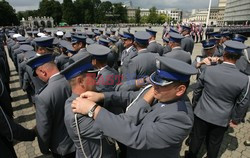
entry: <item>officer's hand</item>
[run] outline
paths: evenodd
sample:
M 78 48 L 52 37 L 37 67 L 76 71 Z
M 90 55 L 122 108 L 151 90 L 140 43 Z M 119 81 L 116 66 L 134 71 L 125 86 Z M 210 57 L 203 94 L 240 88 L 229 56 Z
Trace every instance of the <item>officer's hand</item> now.
M 151 87 L 148 92 L 146 92 L 143 98 L 147 103 L 151 105 L 154 99 L 154 89 L 155 88 Z
M 87 91 L 87 92 L 81 94 L 80 97 L 83 98 L 87 99 L 94 102 L 99 102 L 103 100 L 104 100 L 104 94 L 103 93 L 99 93 L 91 91 Z
M 237 126 L 237 124 L 236 124 L 231 120 L 230 119 L 229 126 L 232 128 L 236 128 Z
M 211 57 L 208 57 L 204 59 L 203 58 L 202 62 L 207 65 L 211 65 Z
M 73 101 L 71 105 L 72 109 L 73 112 L 75 113 L 79 113 L 85 115 L 86 115 L 96 103 L 87 99 L 80 97 L 77 98 Z

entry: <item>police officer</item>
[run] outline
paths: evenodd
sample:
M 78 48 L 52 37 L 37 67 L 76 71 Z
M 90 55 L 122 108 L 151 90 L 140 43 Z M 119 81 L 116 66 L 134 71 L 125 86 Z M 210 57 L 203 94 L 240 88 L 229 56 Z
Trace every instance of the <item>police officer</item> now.
M 232 127 L 236 127 L 240 123 L 244 117 L 248 107 L 247 103 L 249 99 L 249 80 L 247 76 L 237 70 L 235 64 L 237 59 L 241 56 L 242 50 L 247 47 L 243 44 L 236 41 L 227 41 L 224 43 L 226 47 L 223 54 L 224 62 L 221 64 L 214 66 L 207 67 L 202 73 L 198 80 L 198 85 L 194 92 L 193 99 L 193 104 L 195 107 L 194 111 L 195 117 L 193 131 L 193 135 L 191 139 L 188 157 L 196 158 L 204 139 L 206 140 L 207 148 L 207 156 L 213 158 L 217 158 L 221 144 L 225 133 L 228 128 L 228 126 Z
M 164 54 L 168 54 L 166 53 L 171 52 L 172 49 L 171 48 L 169 45 L 169 38 L 165 37 L 163 37 L 163 51 L 162 56 Z
M 190 37 L 191 28 L 187 26 L 183 25 L 181 26 L 182 30 L 182 33 L 181 33 L 184 37 L 181 42 L 181 47 L 184 51 L 188 52 L 192 55 L 193 50 L 194 46 L 194 42 L 191 36 Z
M 248 48 L 244 49 L 243 53 L 239 60 L 238 61 L 237 59 L 236 66 L 240 71 L 249 76 L 250 76 L 250 47 L 246 47 Z M 232 40 L 237 41 L 243 43 L 247 40 L 247 37 L 244 36 L 239 34 L 235 34 L 232 39 Z
M 148 52 L 147 47 L 149 43 L 148 41 L 150 37 L 150 35 L 148 32 L 144 31 L 139 31 L 135 33 L 134 38 L 134 47 L 136 48 L 137 52 L 133 57 L 130 57 L 131 59 L 128 64 L 127 68 L 126 73 L 123 73 L 123 83 L 127 81 L 130 81 L 135 82 L 132 80 L 148 76 L 153 73 L 156 69 L 155 62 L 155 56 L 159 55 L 157 54 Z M 130 84 L 129 82 L 126 84 Z
M 137 157 L 150 158 L 154 157 L 161 158 L 165 157 L 174 158 L 179 157 L 182 142 L 191 130 L 193 122 L 193 115 L 190 102 L 184 99 L 186 90 L 188 86 L 190 75 L 197 73 L 196 69 L 190 65 L 178 60 L 161 57 L 157 57 L 156 60 L 157 70 L 150 77 L 153 87 L 149 89 L 146 93 L 139 95 L 137 99 L 133 103 L 129 105 L 125 114 L 115 115 L 102 108 L 92 101 L 88 100 L 91 99 L 96 101 L 104 98 L 106 101 L 106 95 L 90 92 L 84 93 L 80 97 L 73 101 L 72 106 L 73 112 L 87 114 L 95 120 L 94 127 L 97 131 L 101 131 L 105 136 L 109 136 L 123 143 L 128 146 L 127 158 Z M 126 98 L 118 97 L 111 100 L 120 102 Z M 83 99 L 85 96 L 87 99 Z
M 222 36 L 221 39 L 220 43 L 221 45 L 226 41 L 231 39 L 232 38 L 232 34 L 228 31 L 224 31 L 226 32 L 222 32 L 221 35 Z
M 160 44 L 156 42 L 156 37 L 157 31 L 156 31 L 152 29 L 146 29 L 146 30 L 150 35 L 151 36 L 149 40 L 149 45 L 147 46 L 147 50 L 150 52 L 154 53 L 158 53 L 160 55 L 162 54 L 163 48 Z
M 63 70 L 65 65 L 69 60 L 69 56 L 67 54 L 67 46 L 68 48 L 71 44 L 71 43 L 65 40 L 61 40 L 59 43 L 60 51 L 61 54 L 59 56 L 55 57 L 55 62 L 59 70 Z
M 12 118 L 10 117 L 3 111 L 2 106 L 6 106 L 2 104 L 0 107 L 0 128 L 1 126 L 0 135 L 0 141 L 1 157 L 8 158 L 15 158 L 17 157 L 13 146 L 13 141 L 14 139 L 20 141 L 33 141 L 35 138 L 36 134 L 34 129 L 27 129 L 20 125 L 14 122 Z
M 164 36 L 165 38 L 168 32 L 167 27 L 168 26 L 166 22 L 163 24 L 163 27 L 162 38 L 163 40 Z
M 76 50 L 77 54 L 76 54 L 71 57 L 70 56 L 69 63 L 71 63 L 80 59 L 84 56 L 85 56 L 85 53 L 87 53 L 86 48 L 86 36 L 80 35 L 72 35 L 71 39 L 72 46 L 75 52 Z
M 130 61 L 131 57 L 136 55 L 137 53 L 137 52 L 134 46 L 133 47 L 134 39 L 134 35 L 132 33 L 126 32 L 124 31 L 122 35 L 121 33 L 122 42 L 123 40 L 123 45 L 125 49 L 122 51 L 121 58 L 121 64 L 122 66 L 121 71 L 122 73 L 126 73 L 126 70 L 125 70 L 128 65 L 127 66 L 129 59 Z
M 67 132 L 64 122 L 62 121 L 64 117 L 64 105 L 67 98 L 70 97 L 71 93 L 70 87 L 68 83 L 64 77 L 60 74 L 58 69 L 53 61 L 54 59 L 52 54 L 43 54 L 45 55 L 38 56 L 28 61 L 27 63 L 33 70 L 35 75 L 36 75 L 42 80 L 48 84 L 43 89 L 37 96 L 35 101 L 36 103 L 36 120 L 38 135 L 38 141 L 40 149 L 43 154 L 47 154 L 51 151 L 53 156 L 56 157 L 75 158 L 75 149 L 74 145 Z
M 53 44 L 54 38 L 52 37 L 39 37 L 37 38 L 36 38 L 33 40 L 35 43 L 37 50 L 36 48 L 37 56 L 48 53 L 53 53 Z
M 122 35 L 122 34 L 118 32 L 118 40 L 115 45 L 116 45 L 116 46 L 118 49 L 118 55 L 119 53 L 118 62 L 118 66 L 120 67 L 121 66 L 121 62 L 122 52 L 123 52 L 125 48 L 123 44 Z
M 216 46 L 215 55 L 218 56 L 223 56 L 223 47 L 221 43 L 220 44 L 221 38 L 222 37 L 220 33 L 221 32 L 214 32 L 210 33 L 210 39 L 214 39 L 215 41 Z
M 23 62 L 25 57 L 25 53 L 28 52 L 32 52 L 30 51 L 35 52 L 33 51 L 34 49 L 32 46 L 28 45 L 21 45 L 19 49 L 23 52 L 21 53 L 20 53 L 18 57 L 21 59 L 18 59 L 18 69 L 19 77 L 20 87 L 22 87 L 23 80 L 23 76 L 25 72 L 26 63 L 25 65 L 24 63 L 26 62 Z
M 36 38 L 32 41 L 34 41 L 37 48 L 36 52 L 36 56 L 41 56 L 41 55 L 49 53 L 52 54 L 53 48 L 53 37 L 39 37 L 41 38 Z M 44 87 L 46 83 L 40 79 L 38 77 L 33 75 L 33 71 L 31 67 L 26 63 L 26 65 L 25 69 L 27 73 L 24 78 L 24 82 L 28 83 L 31 82 L 32 82 L 34 89 L 36 95 L 43 87 Z
M 119 59 L 118 49 L 116 45 L 115 44 L 117 43 L 117 39 L 113 36 L 111 37 L 109 37 L 108 40 L 110 41 L 109 44 L 109 48 L 111 49 L 110 53 L 112 54 L 113 58 L 114 61 L 112 62 L 114 62 L 113 67 L 114 68 L 117 70 L 118 70 L 118 57 Z
M 91 63 L 92 61 L 91 56 L 85 53 L 85 57 L 70 65 L 61 72 L 69 82 L 71 86 L 72 92 L 71 97 L 68 98 L 65 103 L 65 114 L 64 121 L 68 132 L 75 145 L 76 149 L 76 158 L 96 158 L 100 157 L 105 158 L 116 158 L 116 153 L 114 144 L 110 143 L 101 133 L 93 128 L 94 120 L 84 115 L 79 114 L 75 115 L 72 111 L 71 106 L 73 100 L 80 96 L 80 94 L 89 91 L 95 91 L 95 81 L 96 73 L 99 71 L 95 69 Z
M 111 50 L 108 48 L 104 46 L 97 44 L 93 44 L 87 47 L 87 51 L 92 55 L 92 65 L 97 69 L 99 69 L 97 76 L 96 90 L 100 92 L 110 91 L 114 91 L 114 88 L 115 86 L 118 82 L 118 73 L 115 69 L 108 66 L 107 63 L 107 57 Z
M 205 69 L 206 66 L 211 65 L 217 65 L 218 62 L 221 62 L 221 60 L 220 58 L 215 56 L 215 52 L 216 48 L 215 40 L 214 39 L 211 39 L 207 40 L 201 41 L 203 48 L 203 55 L 200 55 L 196 56 L 196 57 L 192 64 L 195 68 L 196 67 L 199 71 L 198 77 L 199 76 L 201 72 Z
M 163 55 L 163 56 L 176 59 L 180 60 L 187 63 L 191 64 L 191 56 L 189 52 L 184 51 L 181 47 L 181 42 L 184 37 L 178 33 L 172 32 L 170 32 L 169 35 L 169 46 L 171 47 L 172 51 L 168 53 Z

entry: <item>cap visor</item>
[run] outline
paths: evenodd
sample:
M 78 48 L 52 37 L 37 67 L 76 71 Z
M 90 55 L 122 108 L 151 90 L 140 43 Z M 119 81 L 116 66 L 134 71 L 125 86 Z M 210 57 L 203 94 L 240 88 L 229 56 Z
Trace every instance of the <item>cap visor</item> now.
M 156 72 L 155 72 L 151 74 L 149 80 L 150 78 L 151 83 L 159 86 L 165 86 L 169 85 L 173 83 L 173 81 L 167 81 L 159 77 Z

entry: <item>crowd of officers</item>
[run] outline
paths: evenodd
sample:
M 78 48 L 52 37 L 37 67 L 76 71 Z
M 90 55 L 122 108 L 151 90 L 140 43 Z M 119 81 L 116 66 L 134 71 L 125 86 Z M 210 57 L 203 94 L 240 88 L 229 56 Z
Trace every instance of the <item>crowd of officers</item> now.
M 189 146 L 186 157 L 196 158 L 203 142 L 206 141 L 207 154 L 208 158 L 217 158 L 224 134 L 229 127 L 235 127 L 244 120 L 249 103 L 250 48 L 243 44 L 248 38 L 241 34 L 234 34 L 227 30 L 219 32 L 209 32 L 207 40 L 201 41 L 203 47 L 199 55 L 192 62 L 191 57 L 195 43 L 192 37 L 192 27 L 183 24 L 180 29 L 164 26 L 162 37 L 163 45 L 156 42 L 156 31 L 151 28 L 133 33 L 129 31 L 119 32 L 112 28 L 104 33 L 102 29 L 85 27 L 83 31 L 73 28 L 71 32 L 65 32 L 60 30 L 53 32 L 46 30 L 27 30 L 21 33 L 17 28 L 1 28 L 0 35 L 0 99 L 1 103 L 0 112 L 0 143 L 1 157 L 11 158 L 16 156 L 13 146 L 13 140 L 24 141 L 32 141 L 37 137 L 40 150 L 43 154 L 51 154 L 56 158 L 114 158 L 118 157 L 139 158 L 178 158 L 184 139 L 188 138 L 186 142 Z M 36 113 L 36 126 L 32 129 L 26 129 L 13 121 L 12 99 L 10 95 L 10 71 L 7 56 L 11 58 L 19 75 L 21 89 L 27 93 L 30 102 L 34 105 Z M 187 95 L 191 75 L 198 75 L 191 103 Z M 7 51 L 3 49 L 6 44 Z

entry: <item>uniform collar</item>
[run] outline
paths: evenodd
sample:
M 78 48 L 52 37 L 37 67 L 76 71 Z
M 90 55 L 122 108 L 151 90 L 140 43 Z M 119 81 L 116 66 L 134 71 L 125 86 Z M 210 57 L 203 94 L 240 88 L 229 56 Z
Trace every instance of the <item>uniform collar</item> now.
M 234 65 L 235 67 L 235 64 L 228 62 L 222 62 L 225 64 Z
M 108 66 L 107 64 L 106 66 L 105 66 L 100 69 L 99 70 L 97 75 L 99 76 L 100 75 L 102 70 L 106 69 Z
M 179 46 L 172 48 L 172 50 L 177 49 L 181 49 L 181 47 Z
M 59 72 L 55 74 L 50 77 L 49 80 L 50 80 L 60 74 L 60 72 Z
M 131 46 L 125 50 L 128 52 L 132 49 L 132 47 L 134 46 Z
M 152 40 L 150 41 L 149 42 L 149 43 L 153 43 L 154 41 L 156 44 L 156 40 Z
M 86 48 L 82 48 L 77 52 L 85 52 L 86 50 Z
M 145 53 L 143 52 L 147 51 L 146 47 L 145 49 L 142 49 L 138 51 L 138 55 L 140 53 Z

